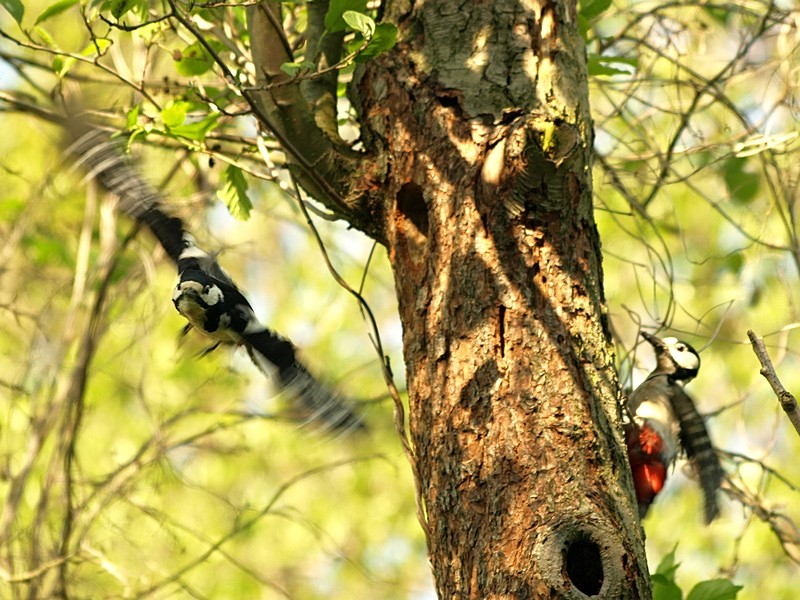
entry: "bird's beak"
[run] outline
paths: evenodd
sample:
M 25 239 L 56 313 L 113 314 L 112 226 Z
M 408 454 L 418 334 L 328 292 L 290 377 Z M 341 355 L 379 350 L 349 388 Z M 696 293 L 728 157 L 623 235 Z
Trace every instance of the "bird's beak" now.
M 645 331 L 641 331 L 640 333 L 642 337 L 646 340 L 655 348 L 666 348 L 664 342 L 658 337 Z

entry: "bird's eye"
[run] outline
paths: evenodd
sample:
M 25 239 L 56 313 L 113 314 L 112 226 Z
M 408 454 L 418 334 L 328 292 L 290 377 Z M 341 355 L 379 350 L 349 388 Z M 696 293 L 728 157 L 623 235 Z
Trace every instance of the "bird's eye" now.
M 676 347 L 678 351 L 682 352 L 686 350 L 686 346 L 682 344 L 680 344 Z

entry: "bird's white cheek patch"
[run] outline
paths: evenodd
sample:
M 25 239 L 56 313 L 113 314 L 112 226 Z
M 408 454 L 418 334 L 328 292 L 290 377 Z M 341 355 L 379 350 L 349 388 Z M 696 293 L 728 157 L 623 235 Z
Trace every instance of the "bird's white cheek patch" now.
M 177 284 L 173 292 L 172 298 L 174 302 L 178 300 L 185 292 L 189 291 L 193 291 L 202 296 L 203 290 L 203 286 L 195 281 L 185 281 Z
M 671 350 L 671 355 L 676 364 L 683 369 L 692 370 L 697 370 L 699 367 L 699 360 L 697 356 L 692 353 L 687 351 L 683 352 L 678 352 L 674 350 Z

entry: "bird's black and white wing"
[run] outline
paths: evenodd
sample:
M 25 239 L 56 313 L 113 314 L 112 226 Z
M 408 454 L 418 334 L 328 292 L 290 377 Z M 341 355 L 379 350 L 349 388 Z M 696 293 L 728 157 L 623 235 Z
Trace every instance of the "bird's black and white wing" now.
M 724 475 L 720 462 L 709 436 L 703 417 L 699 414 L 692 399 L 681 389 L 676 386 L 672 391 L 670 400 L 680 425 L 680 435 L 681 445 L 686 453 L 688 460 L 696 472 L 704 497 L 704 514 L 706 523 L 710 523 L 719 513 L 717 493 L 720 488 Z
M 243 345 L 256 366 L 266 374 L 276 369 L 280 386 L 289 397 L 292 416 L 326 430 L 341 431 L 364 427 L 361 419 L 347 401 L 313 376 L 298 360 L 293 343 L 259 323 L 250 304 L 225 271 L 210 254 L 201 249 L 179 218 L 172 216 L 165 210 L 161 194 L 147 182 L 129 162 L 119 146 L 104 132 L 81 117 L 67 119 L 66 128 L 71 138 L 69 152 L 77 157 L 76 163 L 81 166 L 108 191 L 118 196 L 120 210 L 149 229 L 176 265 L 180 279 L 172 295 L 175 306 L 194 328 L 220 343 Z

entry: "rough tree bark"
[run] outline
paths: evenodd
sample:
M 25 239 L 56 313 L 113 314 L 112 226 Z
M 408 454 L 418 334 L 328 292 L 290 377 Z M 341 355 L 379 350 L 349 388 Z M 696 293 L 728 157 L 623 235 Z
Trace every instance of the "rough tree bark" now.
M 361 120 L 366 153 L 350 173 L 335 170 L 336 139 L 325 150 L 317 143 L 309 161 L 290 153 L 301 170 L 319 164 L 331 190 L 304 173 L 309 188 L 330 208 L 387 246 L 394 272 L 404 334 L 412 438 L 430 534 L 430 557 L 440 598 L 649 598 L 646 561 L 618 419 L 618 385 L 604 312 L 600 245 L 592 214 L 591 169 L 592 137 L 584 46 L 578 31 L 575 1 L 500 0 L 493 2 L 410 1 L 384 2 L 387 18 L 400 28 L 398 47 L 361 69 L 351 89 Z M 277 48 L 265 5 L 250 12 L 254 59 L 261 83 L 274 82 L 282 58 L 266 51 Z M 286 109 L 272 91 L 254 96 L 274 130 Z M 289 84 L 280 93 L 294 93 Z

